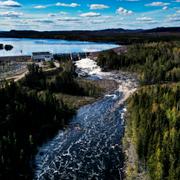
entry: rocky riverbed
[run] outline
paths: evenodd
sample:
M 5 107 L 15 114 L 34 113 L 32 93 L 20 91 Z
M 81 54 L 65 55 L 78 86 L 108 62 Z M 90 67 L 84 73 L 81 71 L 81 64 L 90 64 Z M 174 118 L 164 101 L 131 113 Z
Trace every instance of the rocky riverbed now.
M 87 58 L 76 62 L 79 74 L 86 74 L 86 78 L 94 80 L 99 79 L 115 80 L 118 84 L 118 88 L 112 92 L 106 95 L 101 99 L 92 104 L 81 107 L 78 111 L 76 116 L 72 119 L 68 128 L 63 131 L 59 131 L 56 137 L 41 147 L 36 157 L 36 166 L 35 179 L 43 180 L 52 179 L 58 179 L 69 180 L 74 179 L 81 180 L 92 180 L 90 179 L 104 180 L 108 179 L 114 180 L 123 178 L 122 168 L 124 159 L 123 158 L 121 142 L 124 130 L 124 115 L 126 111 L 125 100 L 136 90 L 137 84 L 136 78 L 134 76 L 127 73 L 119 72 L 102 72 L 101 70 L 93 60 Z

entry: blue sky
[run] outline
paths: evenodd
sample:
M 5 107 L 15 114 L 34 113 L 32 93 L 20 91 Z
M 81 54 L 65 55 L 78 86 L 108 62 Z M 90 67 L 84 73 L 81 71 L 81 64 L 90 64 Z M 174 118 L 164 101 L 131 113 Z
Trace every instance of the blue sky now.
M 117 28 L 136 29 L 141 28 L 145 29 L 163 26 L 167 27 L 170 26 L 180 26 L 180 0 L 156 0 L 105 0 L 37 0 L 0 0 L 0 30 L 9 30 L 13 29 L 24 30 L 41 30 L 39 31 L 48 30 L 91 30 L 98 29 Z

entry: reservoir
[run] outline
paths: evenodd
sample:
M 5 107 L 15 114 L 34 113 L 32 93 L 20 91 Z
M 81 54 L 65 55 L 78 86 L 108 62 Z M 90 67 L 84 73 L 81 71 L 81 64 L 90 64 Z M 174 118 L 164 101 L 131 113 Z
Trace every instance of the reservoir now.
M 117 47 L 120 45 L 111 44 L 107 43 L 85 42 L 87 41 L 69 41 L 65 40 L 49 39 L 38 39 L 18 38 L 0 38 L 0 44 L 9 44 L 13 46 L 13 49 L 9 51 L 4 50 L 0 50 L 0 56 L 13 56 L 26 55 L 30 55 L 33 53 L 31 52 L 36 52 L 49 51 L 54 54 L 63 53 L 68 53 L 87 52 L 91 52 L 100 51 Z

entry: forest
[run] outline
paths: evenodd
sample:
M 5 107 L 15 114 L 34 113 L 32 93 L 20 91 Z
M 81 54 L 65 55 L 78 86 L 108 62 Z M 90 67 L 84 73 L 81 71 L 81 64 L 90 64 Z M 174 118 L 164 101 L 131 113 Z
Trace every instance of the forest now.
M 95 85 L 79 81 L 75 72 L 74 65 L 69 60 L 64 63 L 63 62 L 57 72 L 46 73 L 37 65 L 33 64 L 28 66 L 29 72 L 24 79 L 17 83 L 11 82 L 4 82 L 4 88 L 0 88 L 0 100 L 1 98 L 0 107 L 0 179 L 6 180 L 16 179 L 20 180 L 21 179 L 33 179 L 33 169 L 35 168 L 34 161 L 34 157 L 37 152 L 39 146 L 46 142 L 49 138 L 54 137 L 58 130 L 64 128 L 68 125 L 69 120 L 76 112 L 75 108 L 64 103 L 62 99 L 56 98 L 55 94 L 60 93 L 82 96 L 84 95 L 89 96 L 96 96 L 100 91 Z
M 179 155 L 180 149 L 180 77 L 180 42 L 159 42 L 157 43 L 150 43 L 131 45 L 127 47 L 127 51 L 118 55 L 112 50 L 100 53 L 98 60 L 98 64 L 105 70 L 123 70 L 137 73 L 141 84 L 140 89 L 128 99 L 127 104 L 128 110 L 126 128 L 126 133 L 125 137 L 129 137 L 134 145 L 139 159 L 137 170 L 137 174 L 133 177 L 137 177 L 138 171 L 140 172 L 142 168 L 145 173 L 153 180 L 171 179 L 173 180 L 180 179 L 180 159 Z M 131 172 L 126 176 L 132 178 Z
M 63 59 L 59 61 L 61 65 L 59 69 L 58 68 L 58 73 L 55 71 L 48 73 L 50 72 L 43 72 L 41 67 L 37 66 L 38 65 L 33 64 L 28 67 L 29 71 L 29 73 L 25 78 L 25 80 L 21 82 L 21 85 L 24 86 L 29 89 L 35 89 L 39 91 L 42 91 L 47 90 L 51 93 L 63 93 L 71 95 L 82 96 L 97 96 L 101 93 L 101 89 L 100 89 L 92 83 L 88 82 L 87 83 L 78 78 L 76 73 L 75 71 L 75 67 L 72 61 L 70 60 L 66 60 Z
M 32 179 L 32 172 L 33 160 L 34 156 L 37 151 L 37 147 L 48 138 L 54 135 L 55 132 L 60 128 L 64 127 L 68 123 L 68 119 L 76 112 L 72 109 L 69 109 L 63 102 L 57 101 L 50 93 L 46 93 L 43 95 L 38 95 L 37 91 L 27 92 L 21 89 L 21 87 L 13 83 L 5 88 L 0 90 L 0 97 L 1 101 L 0 106 L 0 132 L 1 136 L 0 141 L 0 153 L 1 157 L 0 166 L 0 179 Z
M 127 51 L 118 55 L 112 50 L 102 52 L 99 56 L 97 62 L 104 70 L 108 70 L 121 69 L 136 72 L 138 73 L 141 84 L 149 84 L 169 82 L 176 82 L 180 80 L 180 42 L 160 42 L 158 43 L 153 43 L 137 44 L 128 46 Z
M 129 99 L 128 104 L 128 113 L 127 130 L 136 148 L 138 156 L 146 173 L 154 180 L 170 179 L 174 180 L 176 179 L 180 179 L 180 159 L 179 157 L 180 147 L 180 84 L 179 83 L 177 84 L 172 84 L 147 86 L 142 88 Z
M 0 37 L 22 38 L 34 38 L 53 39 L 74 40 L 83 41 L 104 42 L 109 42 L 118 44 L 123 45 L 138 43 L 159 42 L 160 41 L 168 42 L 173 41 L 180 40 L 180 38 L 179 27 L 161 27 L 159 28 L 151 29 L 147 30 L 139 29 L 132 30 L 124 29 L 107 29 L 103 30 L 85 31 L 27 31 L 20 31 L 15 30 L 0 32 Z

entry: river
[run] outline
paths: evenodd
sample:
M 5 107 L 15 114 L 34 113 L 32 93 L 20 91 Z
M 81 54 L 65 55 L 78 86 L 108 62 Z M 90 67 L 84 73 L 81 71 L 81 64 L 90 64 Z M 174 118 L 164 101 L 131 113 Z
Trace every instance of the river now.
M 85 180 L 118 180 L 123 178 L 122 168 L 123 166 L 123 157 L 122 153 L 121 140 L 123 136 L 124 126 L 124 116 L 126 109 L 124 102 L 129 96 L 131 94 L 136 90 L 137 84 L 135 77 L 126 73 L 118 72 L 101 72 L 101 70 L 92 59 L 83 59 L 75 63 L 79 73 L 86 73 L 91 79 L 109 79 L 117 81 L 119 85 L 118 89 L 110 94 L 106 94 L 102 99 L 95 102 L 95 103 L 84 106 L 79 109 L 76 116 L 72 119 L 69 127 L 65 130 L 58 133 L 56 137 L 41 147 L 36 157 L 36 164 L 35 179 L 42 180 Z

